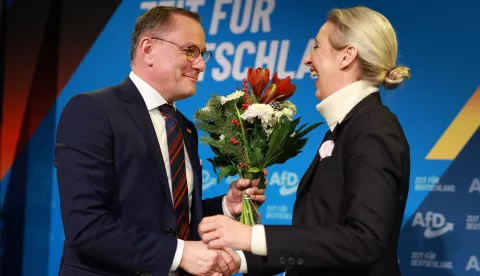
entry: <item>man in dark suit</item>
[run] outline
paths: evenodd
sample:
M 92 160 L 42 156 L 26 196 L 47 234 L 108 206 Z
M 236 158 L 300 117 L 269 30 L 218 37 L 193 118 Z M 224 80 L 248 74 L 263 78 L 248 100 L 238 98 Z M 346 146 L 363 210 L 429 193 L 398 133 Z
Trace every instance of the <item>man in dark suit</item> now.
M 60 275 L 185 275 L 189 273 L 197 275 L 211 275 L 214 271 L 229 275 L 237 270 L 232 258 L 235 253 L 230 249 L 210 250 L 201 242 L 198 232 L 198 224 L 204 216 L 223 214 L 233 217 L 241 213 L 241 190 L 256 184 L 243 180 L 235 181 L 225 196 L 202 200 L 202 167 L 198 154 L 198 135 L 194 125 L 174 106 L 174 102 L 194 95 L 199 74 L 205 70 L 205 64 L 211 54 L 205 50 L 205 36 L 198 14 L 179 8 L 157 7 L 148 11 L 138 19 L 133 33 L 131 55 L 132 72 L 121 84 L 89 93 L 82 93 L 72 98 L 64 108 L 58 126 L 55 150 L 55 156 L 65 239 Z M 261 204 L 265 199 L 262 191 L 253 186 L 248 190 L 254 200 Z
M 328 124 L 329 129 L 311 164 L 299 183 L 293 211 L 293 226 L 245 226 L 225 216 L 206 217 L 201 223 L 199 229 L 202 240 L 212 248 L 230 246 L 253 253 L 238 252 L 242 257 L 237 259 L 237 265 L 241 267 L 240 271 L 249 275 L 273 275 L 286 271 L 287 276 L 307 275 L 336 276 L 390 276 L 401 275 L 397 260 L 397 245 L 409 188 L 410 168 L 409 146 L 398 120 L 381 101 L 378 87 L 383 84 L 386 88 L 393 89 L 409 77 L 409 68 L 402 66 L 396 66 L 397 44 L 393 28 L 384 16 L 367 8 L 358 7 L 350 9 L 333 10 L 315 38 L 315 45 L 305 62 L 319 78 L 316 82 L 316 97 L 322 101 L 316 107 Z M 236 231 L 235 235 L 227 234 Z

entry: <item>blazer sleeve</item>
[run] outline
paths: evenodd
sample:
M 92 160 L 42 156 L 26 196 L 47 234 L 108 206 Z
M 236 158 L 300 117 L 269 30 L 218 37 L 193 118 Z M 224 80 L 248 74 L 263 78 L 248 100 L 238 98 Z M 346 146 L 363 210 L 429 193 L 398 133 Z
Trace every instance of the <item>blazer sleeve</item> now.
M 78 251 L 103 261 L 115 264 L 133 272 L 140 270 L 149 271 L 154 275 L 168 275 L 175 253 L 177 245 L 176 237 L 161 233 L 153 232 L 130 225 L 125 225 L 118 217 L 119 210 L 115 206 L 115 191 L 117 187 L 113 149 L 113 133 L 105 111 L 101 108 L 92 92 L 74 96 L 66 105 L 59 120 L 56 137 L 54 164 L 56 168 L 66 245 Z
M 219 196 L 202 200 L 202 204 L 204 215 L 204 217 L 212 216 L 217 215 L 223 215 L 222 200 L 224 196 L 225 195 L 220 195 L 222 196 Z
M 372 264 L 379 259 L 391 235 L 395 218 L 397 199 L 397 186 L 406 176 L 405 170 L 409 160 L 408 145 L 396 120 L 388 116 L 379 116 L 373 113 L 362 114 L 361 122 L 357 121 L 348 134 L 350 140 L 344 153 L 348 154 L 346 159 L 344 176 L 347 188 L 346 198 L 348 211 L 342 224 L 338 224 L 335 228 L 327 228 L 320 225 L 298 226 L 265 226 L 268 259 L 263 262 L 270 267 L 281 267 L 286 268 L 299 266 L 307 268 L 324 267 L 359 267 Z

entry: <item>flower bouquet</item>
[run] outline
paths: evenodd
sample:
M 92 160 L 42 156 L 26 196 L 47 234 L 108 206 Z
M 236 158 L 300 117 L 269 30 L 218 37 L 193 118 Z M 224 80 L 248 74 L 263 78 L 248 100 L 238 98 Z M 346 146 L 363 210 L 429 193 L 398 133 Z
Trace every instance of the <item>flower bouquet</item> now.
M 279 79 L 276 72 L 272 77 L 271 84 L 267 87 L 270 80 L 270 70 L 261 68 L 248 68 L 248 78 L 243 80 L 243 88 L 227 96 L 212 95 L 205 107 L 197 110 L 194 116 L 197 128 L 207 134 L 200 138 L 201 143 L 209 145 L 212 149 L 216 157 L 207 159 L 211 162 L 220 182 L 223 177 L 238 175 L 242 178 L 251 179 L 260 179 L 258 189 L 265 189 L 265 181 L 264 169 L 274 164 L 281 164 L 300 153 L 307 141 L 305 135 L 321 124 L 317 123 L 309 125 L 305 124 L 297 128 L 301 118 L 293 119 L 297 111 L 295 104 L 286 100 L 294 94 L 296 87 L 291 81 L 290 77 Z M 257 205 L 250 199 L 244 190 L 243 192 L 242 212 L 240 216 L 240 222 L 251 226 L 260 223 L 260 216 Z

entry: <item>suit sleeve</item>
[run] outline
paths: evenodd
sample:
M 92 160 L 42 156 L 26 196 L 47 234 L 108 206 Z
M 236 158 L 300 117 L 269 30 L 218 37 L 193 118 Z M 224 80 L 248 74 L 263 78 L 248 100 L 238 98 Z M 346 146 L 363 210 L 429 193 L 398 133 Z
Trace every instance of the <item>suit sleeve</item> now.
M 346 216 L 342 223 L 333 228 L 327 228 L 321 225 L 297 226 L 265 226 L 266 241 L 268 258 L 255 259 L 256 263 L 261 260 L 260 264 L 273 268 L 285 268 L 298 266 L 307 268 L 324 267 L 359 267 L 372 264 L 378 260 L 383 252 L 393 230 L 397 199 L 396 192 L 399 181 L 406 177 L 403 172 L 408 161 L 408 146 L 404 140 L 402 132 L 394 121 L 389 118 L 372 118 L 373 116 L 365 114 L 368 124 L 354 127 L 349 135 L 351 147 L 346 149 L 345 178 L 347 188 L 346 197 L 348 209 Z M 249 273 L 252 266 L 248 263 Z
M 167 275 L 169 271 L 175 254 L 177 243 L 176 237 L 153 232 L 123 223 L 118 216 L 119 211 L 116 207 L 116 180 L 113 145 L 114 139 L 108 118 L 104 110 L 100 108 L 94 96 L 88 93 L 75 96 L 67 104 L 63 111 L 58 124 L 55 148 L 55 162 L 61 205 L 61 212 L 65 234 L 65 243 L 76 250 L 92 257 L 117 265 L 133 272 L 140 270 L 149 271 L 154 275 Z

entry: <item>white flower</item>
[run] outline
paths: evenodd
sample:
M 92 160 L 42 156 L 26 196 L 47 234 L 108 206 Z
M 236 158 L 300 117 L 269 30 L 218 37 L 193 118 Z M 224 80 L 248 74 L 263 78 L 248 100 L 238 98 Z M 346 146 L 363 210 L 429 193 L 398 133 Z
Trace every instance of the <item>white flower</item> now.
M 289 101 L 284 101 L 286 102 L 283 102 L 282 106 L 287 109 L 291 110 L 293 113 L 292 118 L 297 112 L 296 106 L 293 103 Z
M 290 120 L 291 120 L 294 115 L 294 113 L 291 109 L 285 108 L 283 108 L 283 109 L 279 111 L 275 111 L 275 112 L 274 116 L 277 122 L 281 121 L 280 120 L 283 116 Z
M 255 118 L 261 119 L 262 127 L 265 131 L 268 127 L 272 127 L 275 122 L 274 116 L 275 110 L 270 105 L 262 104 L 253 104 L 248 107 L 248 108 L 241 116 L 242 119 L 247 121 L 251 123 L 253 123 Z
M 221 141 L 225 139 L 225 135 L 222 134 L 219 138 L 220 142 Z
M 226 97 L 222 96 L 220 98 L 222 106 L 223 105 L 227 102 L 233 100 L 235 100 L 243 96 L 244 94 L 244 92 L 239 90 L 236 90 L 236 91 Z
M 208 106 L 204 107 L 200 110 L 207 112 L 210 111 L 210 107 Z

